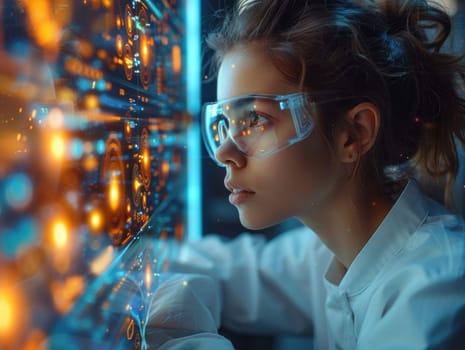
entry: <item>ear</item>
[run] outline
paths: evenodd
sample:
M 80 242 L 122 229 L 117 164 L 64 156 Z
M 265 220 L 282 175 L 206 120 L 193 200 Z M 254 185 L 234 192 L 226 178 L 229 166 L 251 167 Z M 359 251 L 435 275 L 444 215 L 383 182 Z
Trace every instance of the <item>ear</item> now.
M 337 153 L 341 161 L 344 162 L 349 163 L 358 161 L 361 156 L 369 151 L 375 143 L 380 125 L 380 110 L 373 104 L 368 102 L 364 102 L 357 105 L 347 112 L 344 118 L 344 121 L 337 135 L 336 140 Z

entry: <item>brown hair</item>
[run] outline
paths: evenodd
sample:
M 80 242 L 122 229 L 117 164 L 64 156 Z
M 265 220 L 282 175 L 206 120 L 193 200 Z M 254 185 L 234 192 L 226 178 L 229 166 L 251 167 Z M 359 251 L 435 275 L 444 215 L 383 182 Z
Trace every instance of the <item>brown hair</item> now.
M 225 54 L 236 45 L 257 42 L 263 44 L 276 66 L 288 80 L 297 83 L 302 81 L 304 89 L 312 94 L 316 101 L 334 97 L 343 98 L 338 102 L 320 105 L 319 111 L 325 132 L 330 139 L 336 117 L 362 101 L 369 101 L 377 105 L 381 113 L 382 123 L 376 144 L 364 162 L 369 168 L 366 172 L 377 175 L 380 181 L 388 181 L 386 169 L 412 163 L 416 170 L 434 177 L 448 175 L 448 194 L 458 169 L 455 139 L 465 145 L 465 101 L 462 96 L 464 69 L 461 58 L 439 51 L 451 31 L 450 18 L 440 7 L 424 0 L 392 0 L 370 1 L 324 0 L 246 0 L 230 11 L 219 30 L 208 36 L 207 43 L 215 52 L 216 63 L 220 63 Z

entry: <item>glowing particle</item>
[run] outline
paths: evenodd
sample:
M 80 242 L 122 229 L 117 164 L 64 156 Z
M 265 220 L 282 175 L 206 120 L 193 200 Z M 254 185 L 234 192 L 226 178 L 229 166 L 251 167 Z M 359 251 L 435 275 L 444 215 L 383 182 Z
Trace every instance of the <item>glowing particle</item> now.
M 46 118 L 47 122 L 50 126 L 51 127 L 55 129 L 61 129 L 63 126 L 64 122 L 64 118 L 63 111 L 58 108 L 52 108 Z
M 85 97 L 84 104 L 87 110 L 97 109 L 99 106 L 99 98 L 95 95 L 89 95 Z
M 51 154 L 55 159 L 60 160 L 64 157 L 66 145 L 65 144 L 64 136 L 60 133 L 56 133 L 51 136 L 50 141 L 50 148 Z
M 103 221 L 102 213 L 97 209 L 93 209 L 89 215 L 89 226 L 94 232 L 98 232 L 101 230 Z
M 98 165 L 98 160 L 96 156 L 94 155 L 90 155 L 85 157 L 83 162 L 83 166 L 86 171 L 92 171 L 97 169 Z
M 102 0 L 102 3 L 105 8 L 110 9 L 112 6 L 112 0 Z
M 170 165 L 168 161 L 163 161 L 161 165 L 162 174 L 166 177 L 167 176 L 168 176 L 170 168 Z
M 52 237 L 54 245 L 58 248 L 62 248 L 65 247 L 68 241 L 68 230 L 66 224 L 63 220 L 59 219 L 54 224 L 52 230 Z

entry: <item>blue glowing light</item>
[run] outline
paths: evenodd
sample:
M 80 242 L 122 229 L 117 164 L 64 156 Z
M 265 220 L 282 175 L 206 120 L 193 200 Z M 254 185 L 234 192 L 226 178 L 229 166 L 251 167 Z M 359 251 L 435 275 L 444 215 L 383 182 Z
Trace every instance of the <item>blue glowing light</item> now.
M 70 154 L 73 159 L 79 159 L 83 156 L 84 150 L 83 142 L 79 139 L 73 139 L 70 143 L 69 148 L 70 146 Z
M 32 182 L 26 174 L 22 173 L 13 174 L 6 182 L 5 191 L 5 197 L 7 205 L 14 209 L 19 210 L 24 209 L 30 202 L 32 198 L 33 190 Z
M 9 257 L 13 258 L 19 254 L 21 250 L 28 246 L 32 245 L 38 240 L 37 233 L 38 231 L 36 222 L 31 218 L 22 218 L 16 227 L 11 228 L 3 230 L 0 236 L 0 245 L 2 253 Z
M 198 122 L 198 118 L 200 109 L 201 71 L 200 27 L 201 23 L 200 18 L 200 0 L 190 0 L 186 2 L 186 23 L 187 43 L 186 47 L 187 55 L 186 75 L 187 79 L 187 110 L 193 117 L 194 121 L 190 126 L 188 130 L 187 141 L 187 172 L 190 176 L 187 176 L 187 227 L 188 239 L 198 239 L 201 235 L 202 219 L 201 204 L 201 175 L 200 156 L 201 152 L 200 143 L 200 131 Z
M 105 150 L 105 141 L 101 139 L 97 141 L 96 140 L 95 146 L 96 152 L 99 154 L 104 154 Z

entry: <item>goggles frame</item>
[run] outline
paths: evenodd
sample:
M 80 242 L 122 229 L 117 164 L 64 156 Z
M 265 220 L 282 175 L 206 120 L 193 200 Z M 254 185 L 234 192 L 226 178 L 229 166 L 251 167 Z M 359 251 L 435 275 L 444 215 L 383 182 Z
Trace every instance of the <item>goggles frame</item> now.
M 314 122 L 310 112 L 310 106 L 316 103 L 310 100 L 309 94 L 305 92 L 299 92 L 283 95 L 259 94 L 250 94 L 240 95 L 235 97 L 214 102 L 207 102 L 202 106 L 201 121 L 202 137 L 206 148 L 211 158 L 221 167 L 227 166 L 216 158 L 215 153 L 228 138 L 230 139 L 238 150 L 248 158 L 265 158 L 307 138 L 314 129 Z M 218 124 L 216 129 L 225 128 L 227 135 L 226 139 L 219 137 L 219 131 L 217 135 L 221 140 L 216 142 L 212 139 L 211 132 L 211 124 L 210 120 L 222 114 L 229 124 L 231 122 L 223 111 L 223 106 L 232 104 L 246 99 L 251 100 L 258 100 L 263 99 L 278 102 L 280 112 L 288 110 L 290 113 L 295 131 L 295 137 L 291 137 L 284 143 L 273 149 L 260 152 L 248 155 L 246 151 L 242 150 L 232 134 L 230 128 Z M 215 143 L 220 142 L 218 146 Z

